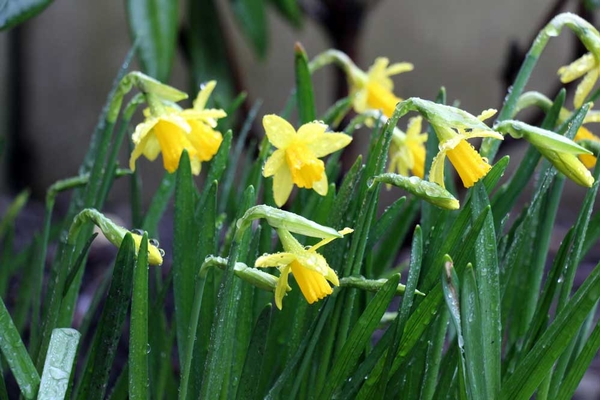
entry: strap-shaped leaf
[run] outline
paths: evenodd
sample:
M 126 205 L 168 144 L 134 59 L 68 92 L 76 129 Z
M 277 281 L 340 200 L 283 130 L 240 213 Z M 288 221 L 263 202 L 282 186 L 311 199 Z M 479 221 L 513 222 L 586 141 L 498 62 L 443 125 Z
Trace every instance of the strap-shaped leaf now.
M 0 31 L 9 29 L 37 15 L 38 14 L 51 4 L 52 0 L 21 0 L 17 1 L 7 0 L 0 0 Z
M 149 75 L 163 82 L 167 81 L 169 77 L 175 52 L 177 30 L 178 2 L 170 0 L 127 0 L 126 4 L 128 13 L 128 17 L 131 34 L 137 46 L 137 52 L 143 71 Z

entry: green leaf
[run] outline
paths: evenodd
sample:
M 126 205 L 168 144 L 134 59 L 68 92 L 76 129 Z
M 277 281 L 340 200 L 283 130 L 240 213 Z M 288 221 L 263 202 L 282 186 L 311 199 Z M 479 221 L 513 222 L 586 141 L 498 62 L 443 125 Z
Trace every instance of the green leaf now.
M 349 374 L 356 366 L 364 348 L 370 339 L 373 332 L 377 327 L 394 294 L 399 281 L 399 275 L 392 276 L 366 307 L 364 311 L 352 329 L 340 353 L 331 369 L 325 386 L 319 395 L 319 398 L 329 399 L 333 396 L 336 390 L 342 385 Z
M 493 217 L 490 212 L 486 217 L 483 227 L 474 247 L 475 251 L 475 272 L 477 284 L 470 285 L 478 290 L 478 300 L 480 304 L 480 318 L 479 318 L 481 333 L 486 343 L 482 347 L 483 352 L 477 356 L 483 359 L 483 372 L 485 376 L 485 390 L 476 392 L 482 394 L 484 398 L 495 398 L 500 388 L 500 377 L 502 337 L 500 305 L 499 270 L 497 256 L 497 245 Z M 474 190 L 472 201 L 473 223 L 477 219 L 474 217 L 489 207 L 489 199 L 483 184 L 477 184 Z
M 3 340 L 0 340 L 0 349 L 16 380 L 23 396 L 28 399 L 33 399 L 37 392 L 40 382 L 40 378 L 31 358 L 28 353 L 5 305 L 0 297 L 0 336 Z
M 536 343 L 532 349 L 517 367 L 514 372 L 503 384 L 499 398 L 504 399 L 529 398 L 538 386 L 551 370 L 556 360 L 569 345 L 579 330 L 593 306 L 600 298 L 600 263 L 588 277 L 583 284 Z
M 98 326 L 81 381 L 81 385 L 76 396 L 77 398 L 94 399 L 102 399 L 107 388 L 110 374 L 117 347 L 129 307 L 133 281 L 133 271 L 135 263 L 135 245 L 131 234 L 127 233 L 122 242 L 114 265 L 112 280 L 103 311 L 99 321 Z
M 300 43 L 296 43 L 295 50 L 295 62 L 296 84 L 296 90 L 297 104 L 300 124 L 305 124 L 316 120 L 316 112 L 314 96 L 310 71 L 308 65 L 308 59 L 304 49 Z
M 126 4 L 130 31 L 136 45 L 137 51 L 142 69 L 146 73 L 162 82 L 166 82 L 169 77 L 175 52 L 178 26 L 178 2 L 167 0 L 127 0 Z
M 294 27 L 299 28 L 301 27 L 303 20 L 303 16 L 302 11 L 297 0 L 271 0 L 271 3 L 275 5 L 277 9 Z
M 216 310 L 216 323 L 212 330 L 210 344 L 205 367 L 200 398 L 218 398 L 222 392 L 227 393 L 230 387 L 225 378 L 231 367 L 233 352 L 233 342 L 235 338 L 235 323 L 237 307 L 237 301 L 234 277 L 234 266 L 242 249 L 246 250 L 249 242 L 250 232 L 246 232 L 240 239 L 233 242 L 228 255 L 228 263 L 222 279 L 218 296 L 218 302 Z M 240 204 L 238 215 L 255 203 L 255 195 L 253 186 L 249 186 Z
M 64 383 L 73 379 L 72 375 L 74 370 L 79 341 L 81 336 L 76 330 L 68 328 L 62 328 L 53 330 L 42 375 L 41 382 L 37 399 L 42 400 L 61 399 L 66 398 L 69 385 Z
M 567 373 L 561 383 L 560 389 L 555 398 L 560 399 L 567 399 L 572 397 L 588 368 L 600 349 L 600 323 L 597 323 L 591 334 L 586 340 L 585 344 L 582 350 L 569 368 Z
M 464 339 L 464 352 L 466 368 L 470 390 L 474 399 L 494 398 L 489 395 L 490 391 L 487 386 L 486 373 L 491 367 L 486 358 L 481 355 L 486 354 L 486 347 L 492 347 L 488 341 L 484 333 L 486 326 L 485 320 L 487 316 L 481 306 L 480 295 L 482 289 L 478 289 L 475 273 L 471 264 L 468 264 L 463 274 L 462 284 L 460 296 L 460 310 L 462 318 L 462 332 Z M 492 216 L 487 216 L 490 220 Z
M 256 322 L 246 356 L 237 392 L 236 398 L 241 399 L 254 399 L 259 396 L 257 383 L 259 380 L 262 370 L 270 323 L 272 311 L 272 304 L 267 304 L 263 309 Z
M 2 240 L 9 229 L 14 228 L 14 224 L 15 220 L 23 208 L 27 203 L 29 197 L 30 191 L 28 190 L 24 190 L 15 197 L 15 198 L 5 211 L 0 222 L 0 240 Z
M 149 343 L 148 336 L 148 321 L 149 317 L 148 308 L 148 234 L 144 232 L 138 252 L 138 257 L 133 274 L 133 291 L 131 309 L 131 320 L 129 344 L 129 396 L 131 400 L 140 399 L 148 399 L 148 394 L 149 371 L 148 366 L 149 361 L 148 350 Z
M 188 2 L 187 22 L 189 27 L 186 37 L 186 45 L 190 56 L 191 66 L 190 71 L 192 75 L 194 91 L 198 89 L 203 82 L 214 79 L 219 83 L 215 88 L 214 99 L 221 104 L 230 104 L 235 92 L 235 86 L 227 39 L 224 34 L 225 30 L 215 0 L 205 0 L 201 1 L 192 1 Z
M 18 1 L 6 0 L 0 0 L 0 31 L 9 29 L 37 15 L 52 3 L 52 0 L 22 0 Z
M 462 396 L 466 395 L 469 399 L 474 400 L 478 399 L 479 391 L 476 383 L 472 383 L 473 377 L 472 378 L 473 371 L 467 367 L 465 353 L 465 339 L 463 335 L 463 327 L 461 311 L 461 295 L 459 278 L 449 256 L 445 257 L 445 270 L 442 274 L 441 279 L 445 302 L 456 330 L 457 342 L 460 356 L 459 371 L 459 394 Z
M 252 44 L 257 55 L 261 58 L 265 57 L 268 45 L 268 26 L 266 14 L 265 0 L 230 0 L 231 6 L 239 25 L 247 38 Z
M 194 218 L 195 209 L 194 202 L 194 186 L 192 178 L 189 156 L 186 150 L 181 156 L 177 175 L 175 193 L 175 204 L 173 250 L 173 279 L 178 350 L 180 364 L 184 361 L 187 353 L 187 334 L 194 291 L 194 285 L 196 273 L 195 268 L 196 262 L 195 255 L 197 239 L 195 235 Z

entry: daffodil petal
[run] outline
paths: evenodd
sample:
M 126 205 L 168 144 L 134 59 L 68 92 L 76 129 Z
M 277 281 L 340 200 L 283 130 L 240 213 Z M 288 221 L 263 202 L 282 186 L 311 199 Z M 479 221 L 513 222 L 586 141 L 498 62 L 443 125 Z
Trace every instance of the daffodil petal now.
M 259 257 L 255 262 L 255 267 L 284 267 L 289 264 L 297 258 L 295 254 L 287 252 L 277 252 L 279 253 L 267 254 Z
M 306 268 L 299 263 L 293 263 L 291 266 L 292 272 L 301 291 L 309 304 L 311 304 L 331 294 L 333 291 L 331 287 L 328 283 L 324 275 L 311 269 Z
M 342 133 L 323 133 L 318 139 L 307 144 L 307 146 L 314 154 L 318 158 L 320 158 L 337 151 L 347 146 L 352 141 L 352 137 L 346 134 Z
M 503 135 L 497 132 L 489 130 L 477 130 L 477 129 L 470 132 L 466 132 L 460 135 L 462 139 L 466 139 L 464 140 L 475 138 L 487 138 L 485 137 L 494 138 L 500 140 L 501 140 L 505 139 Z
M 193 103 L 193 108 L 196 110 L 202 110 L 204 109 L 209 98 L 216 85 L 216 81 L 212 80 L 203 84 L 196 98 Z
M 336 273 L 332 268 L 328 266 L 327 269 L 327 273 L 324 275 L 325 279 L 332 283 L 335 286 L 339 286 L 339 279 Z
M 443 188 L 445 188 L 444 177 L 444 168 L 446 153 L 446 151 L 442 150 L 433 159 L 429 175 L 429 181 L 435 183 L 439 185 Z
M 306 143 L 310 143 L 314 141 L 320 140 L 324 134 L 326 129 L 327 129 L 327 125 L 317 121 L 304 124 L 298 129 L 297 135 L 299 139 Z
M 598 69 L 594 68 L 587 73 L 581 81 L 577 87 L 574 97 L 574 104 L 575 108 L 580 108 L 595 84 L 598 78 Z
M 423 117 L 419 116 L 418 117 L 414 117 L 410 118 L 407 127 L 406 136 L 409 137 L 417 137 L 421 134 L 422 126 L 422 118 Z
M 129 168 L 133 171 L 135 171 L 135 163 L 138 158 L 143 154 L 148 141 L 151 137 L 152 139 L 154 137 L 150 135 L 145 135 L 142 140 L 136 144 L 131 154 L 129 162 Z
M 272 144 L 277 148 L 286 148 L 292 139 L 293 140 L 296 136 L 296 132 L 292 125 L 284 119 L 276 115 L 272 114 L 263 117 L 263 126 L 269 141 Z
M 322 178 L 318 181 L 313 183 L 313 187 L 312 187 L 318 194 L 322 196 L 326 196 L 328 191 L 328 182 L 327 175 L 324 171 Z
M 389 76 L 411 71 L 414 69 L 414 65 L 411 63 L 405 62 L 401 62 L 399 63 L 395 63 L 389 66 L 386 70 L 386 74 Z
M 159 121 L 159 118 L 151 118 L 137 125 L 135 130 L 132 136 L 132 140 L 134 144 L 140 143 L 148 134 Z
M 491 109 L 491 108 L 481 112 L 477 117 L 480 121 L 484 121 L 490 118 L 495 115 L 497 111 L 496 109 Z
M 281 310 L 282 308 L 282 301 L 287 291 L 288 285 L 288 278 L 290 271 L 290 267 L 285 267 L 280 270 L 281 274 L 278 280 L 275 292 L 275 302 L 278 309 Z
M 568 83 L 574 80 L 579 78 L 584 75 L 589 71 L 596 65 L 596 61 L 592 53 L 587 53 L 570 64 L 566 66 L 559 68 L 558 72 L 560 79 L 562 83 Z
M 289 197 L 293 187 L 293 183 L 290 171 L 286 164 L 282 164 L 278 171 L 275 174 L 273 180 L 273 191 L 275 203 L 279 207 L 283 206 Z
M 279 169 L 285 161 L 285 157 L 286 153 L 284 149 L 277 149 L 267 160 L 264 165 L 262 173 L 264 177 L 269 177 L 275 174 Z
M 308 252 L 316 252 L 316 250 L 325 245 L 338 238 L 332 237 L 334 238 L 327 238 L 323 239 L 308 249 Z M 347 227 L 337 232 L 339 233 L 343 236 L 347 234 L 351 233 L 355 230 Z
M 154 135 L 148 135 L 145 140 L 146 140 L 143 150 L 143 154 L 148 160 L 153 161 L 157 158 L 160 153 L 160 145 L 157 139 Z

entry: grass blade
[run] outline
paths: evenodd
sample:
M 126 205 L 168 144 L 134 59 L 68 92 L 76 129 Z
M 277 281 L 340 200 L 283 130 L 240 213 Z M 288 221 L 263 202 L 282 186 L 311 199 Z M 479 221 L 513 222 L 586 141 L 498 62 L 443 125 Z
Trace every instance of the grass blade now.
M 42 375 L 40 387 L 37 399 L 42 400 L 65 399 L 74 370 L 79 341 L 81 336 L 79 332 L 73 329 L 67 328 L 62 328 L 53 330 Z
M 30 399 L 34 398 L 38 390 L 40 383 L 40 378 L 31 358 L 28 353 L 5 305 L 0 297 L 0 349 L 18 384 L 22 394 L 25 398 Z
M 149 343 L 148 336 L 148 251 L 148 235 L 144 232 L 138 253 L 138 258 L 133 271 L 133 291 L 131 309 L 131 319 L 129 349 L 129 396 L 131 400 L 148 399 L 148 386 L 149 378 L 148 361 L 149 363 L 148 350 Z

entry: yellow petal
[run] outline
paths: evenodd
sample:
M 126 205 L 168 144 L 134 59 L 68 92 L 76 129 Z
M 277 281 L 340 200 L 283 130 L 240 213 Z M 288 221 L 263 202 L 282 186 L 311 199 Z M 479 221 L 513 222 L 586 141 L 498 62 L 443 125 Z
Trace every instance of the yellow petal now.
M 314 183 L 312 188 L 320 195 L 322 196 L 326 196 L 328 192 L 328 183 L 327 174 L 323 172 L 322 177 L 319 181 L 318 181 Z
M 411 169 L 414 175 L 422 179 L 424 178 L 424 171 L 425 165 L 426 151 L 423 143 L 416 143 L 411 140 L 407 140 L 407 146 L 410 152 L 412 160 L 412 164 Z
M 314 253 L 318 249 L 323 246 L 338 238 L 332 237 L 334 238 L 327 238 L 323 239 L 308 249 L 308 252 Z M 339 233 L 343 236 L 347 234 L 351 233 L 355 230 L 347 227 L 337 232 Z
M 351 143 L 352 139 L 349 135 L 342 133 L 325 133 L 320 136 L 318 140 L 313 141 L 307 144 L 307 146 L 313 153 L 315 157 L 320 158 L 339 150 L 345 147 Z
M 157 158 L 160 151 L 160 145 L 155 135 L 147 135 L 147 140 L 143 150 L 143 154 L 148 160 L 153 161 Z
M 286 151 L 282 149 L 277 149 L 266 161 L 262 173 L 264 177 L 269 177 L 275 174 L 279 169 L 285 161 Z
M 457 171 L 463 182 L 464 188 L 470 188 L 488 173 L 491 167 L 468 142 L 462 140 L 454 149 L 448 150 L 447 155 L 453 165 Z
M 327 269 L 327 273 L 324 275 L 326 279 L 327 280 L 333 284 L 335 286 L 339 286 L 339 279 L 336 273 L 333 269 L 328 266 Z
M 435 183 L 439 185 L 443 188 L 445 188 L 444 177 L 444 169 L 446 154 L 446 150 L 441 150 L 433 159 L 429 175 L 429 181 Z
M 288 199 L 290 194 L 293 187 L 293 183 L 291 175 L 286 163 L 282 165 L 276 173 L 275 173 L 273 181 L 273 189 L 274 199 L 277 206 L 280 207 L 284 205 Z
M 323 275 L 310 269 L 304 267 L 295 260 L 291 265 L 291 270 L 302 293 L 309 304 L 311 304 L 334 292 Z
M 134 144 L 140 143 L 148 134 L 159 121 L 159 119 L 151 117 L 143 122 L 137 125 L 135 130 L 132 136 L 132 140 Z
M 497 110 L 495 109 L 489 109 L 482 111 L 477 117 L 480 121 L 484 121 L 490 118 L 496 114 Z
M 269 141 L 273 145 L 277 148 L 285 148 L 296 136 L 296 132 L 292 125 L 284 119 L 276 115 L 272 114 L 263 117 L 263 126 Z
M 574 80 L 579 78 L 584 75 L 593 68 L 596 64 L 595 58 L 592 53 L 587 53 L 567 66 L 559 67 L 558 74 L 560 75 L 560 79 L 562 83 L 568 83 Z
M 288 277 L 290 272 L 290 268 L 285 267 L 280 269 L 281 274 L 278 280 L 275 292 L 275 303 L 279 310 L 283 309 L 282 308 L 282 301 L 287 291 L 288 285 Z
M 201 89 L 198 94 L 193 104 L 193 108 L 196 110 L 204 110 L 204 109 L 209 98 L 216 85 L 216 81 L 212 80 L 212 81 L 207 82 L 201 86 Z
M 409 137 L 415 137 L 424 136 L 426 141 L 427 136 L 426 134 L 422 135 L 421 135 L 422 123 L 422 118 L 423 117 L 419 116 L 418 117 L 414 117 L 410 118 L 407 127 L 406 136 Z
M 389 76 L 411 71 L 414 69 L 414 65 L 411 63 L 405 62 L 401 62 L 399 63 L 395 63 L 389 66 L 386 70 L 386 74 Z
M 129 162 L 129 166 L 132 171 L 135 171 L 135 163 L 138 158 L 145 152 L 147 147 L 150 140 L 156 141 L 155 135 L 146 135 L 136 144 L 135 144 L 134 148 L 131 154 Z
M 466 139 L 479 138 L 487 138 L 485 137 L 494 138 L 500 140 L 501 140 L 505 139 L 503 135 L 497 132 L 490 130 L 480 130 L 476 129 L 469 132 L 465 132 L 459 135 L 461 139 L 468 140 Z
M 598 69 L 594 68 L 587 73 L 581 81 L 577 87 L 574 97 L 574 104 L 575 108 L 580 108 L 595 84 L 598 78 Z
M 305 143 L 309 143 L 320 140 L 324 134 L 327 128 L 327 124 L 316 121 L 304 124 L 299 128 L 297 133 L 298 139 Z
M 258 258 L 255 262 L 255 267 L 283 267 L 289 264 L 297 258 L 295 254 L 287 252 L 280 252 L 272 254 L 266 254 Z

